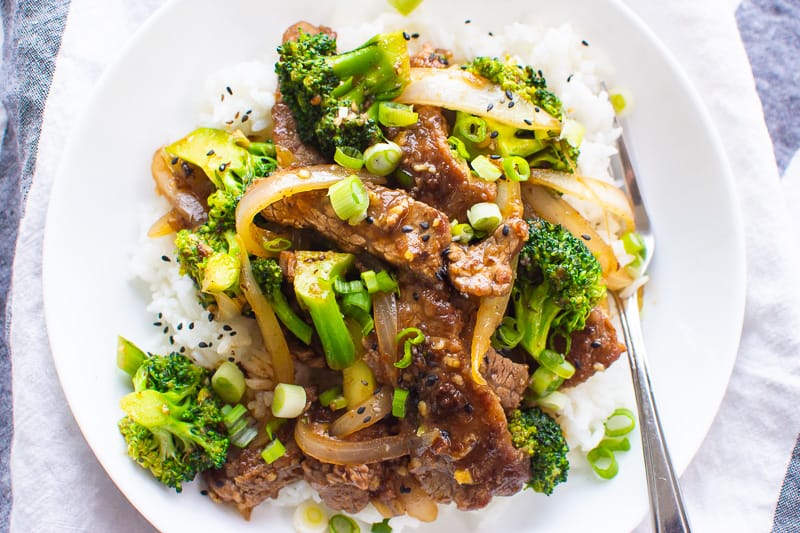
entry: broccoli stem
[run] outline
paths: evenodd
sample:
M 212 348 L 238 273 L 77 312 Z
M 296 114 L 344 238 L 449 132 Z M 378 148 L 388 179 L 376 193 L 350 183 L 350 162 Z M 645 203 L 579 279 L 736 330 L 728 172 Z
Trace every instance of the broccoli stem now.
M 332 70 L 342 80 L 365 72 L 378 62 L 382 57 L 384 53 L 375 42 L 370 41 L 360 47 L 348 52 L 342 53 L 329 59 Z
M 276 315 L 283 325 L 299 339 L 308 346 L 311 342 L 311 338 L 314 330 L 294 312 L 283 293 L 279 289 L 274 291 L 270 294 L 266 295 L 271 304 Z
M 336 299 L 333 287 L 333 279 L 344 274 L 353 262 L 354 256 L 350 254 L 327 252 L 301 252 L 296 252 L 297 264 L 295 270 L 294 286 L 298 299 L 308 310 L 321 341 L 328 366 L 335 370 L 340 370 L 353 364 L 356 357 L 355 347 Z
M 546 347 L 551 324 L 562 309 L 553 302 L 548 283 L 542 283 L 534 287 L 523 291 L 515 291 L 514 302 L 517 325 L 522 334 L 522 338 L 519 344 L 537 361 L 540 355 Z

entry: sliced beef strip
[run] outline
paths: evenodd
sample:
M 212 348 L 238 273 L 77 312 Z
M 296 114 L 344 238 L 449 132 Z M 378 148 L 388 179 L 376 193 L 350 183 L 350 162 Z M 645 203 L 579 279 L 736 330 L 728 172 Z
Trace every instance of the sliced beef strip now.
M 604 370 L 617 360 L 625 350 L 625 346 L 619 342 L 615 328 L 608 316 L 600 307 L 595 307 L 587 319 L 585 329 L 571 334 L 571 345 L 570 350 L 566 357 L 576 368 L 575 374 L 563 384 L 564 388 L 574 386 L 585 381 L 596 372 Z M 558 349 L 563 349 L 563 345 L 556 345 Z
M 280 97 L 272 108 L 273 130 L 273 138 L 278 154 L 277 158 L 281 167 L 289 168 L 315 165 L 325 163 L 326 159 L 322 156 L 316 148 L 301 141 L 293 114 L 290 108 Z
M 493 234 L 477 244 L 467 246 L 454 244 L 450 249 L 448 255 L 448 271 L 449 277 L 455 288 L 463 293 L 475 296 L 498 296 L 506 294 L 511 290 L 514 279 L 512 259 L 519 251 L 528 237 L 528 227 L 526 222 L 518 218 L 510 218 L 496 229 Z
M 413 68 L 447 68 L 450 64 L 453 53 L 449 50 L 438 48 L 433 48 L 429 43 L 425 43 L 420 51 L 416 54 L 410 57 L 410 66 Z
M 385 475 L 383 463 L 375 463 L 367 465 L 346 466 L 323 463 L 308 456 L 302 465 L 304 477 L 319 494 L 324 503 L 332 509 L 355 513 L 360 511 L 370 502 L 370 493 L 379 489 Z
M 521 401 L 529 380 L 529 367 L 524 364 L 517 363 L 490 348 L 486 357 L 487 362 L 481 371 L 489 386 L 498 397 L 502 406 L 507 413 L 517 408 Z
M 450 245 L 451 239 L 448 219 L 441 212 L 421 202 L 415 200 L 403 191 L 390 189 L 365 182 L 370 198 L 367 220 L 353 226 L 336 215 L 324 189 L 296 194 L 275 203 L 261 212 L 268 220 L 293 227 L 313 229 L 335 242 L 340 250 L 355 253 L 366 251 L 383 259 L 394 266 L 410 269 L 425 277 L 436 278 L 443 266 L 442 252 Z
M 293 424 L 285 424 L 279 431 L 277 436 L 286 447 L 286 453 L 271 464 L 267 464 L 260 455 L 265 443 L 256 441 L 235 456 L 230 457 L 221 470 L 208 470 L 204 475 L 207 483 L 209 495 L 217 503 L 233 503 L 242 515 L 248 519 L 253 508 L 267 498 L 276 498 L 283 487 L 303 478 L 303 470 L 301 464 L 304 457 L 292 438 Z
M 411 194 L 416 198 L 443 211 L 449 218 L 464 221 L 467 209 L 476 203 L 494 201 L 497 193 L 496 184 L 473 177 L 467 163 L 454 155 L 448 143 L 449 127 L 443 114 L 438 108 L 429 106 L 418 106 L 414 108 L 419 115 L 418 122 L 406 128 L 388 128 L 386 136 L 401 147 L 403 155 L 399 168 L 413 177 L 414 183 Z
M 475 383 L 471 378 L 469 359 L 469 341 L 472 325 L 466 324 L 463 310 L 456 303 L 460 298 L 444 283 L 433 285 L 421 282 L 409 274 L 400 274 L 400 297 L 398 303 L 398 328 L 419 327 L 426 335 L 426 340 L 415 352 L 412 365 L 403 371 L 400 377 L 401 386 L 409 388 L 417 401 L 415 413 L 423 427 L 439 429 L 443 437 L 425 452 L 412 455 L 408 468 L 429 495 L 439 502 L 454 502 L 462 511 L 486 506 L 493 496 L 515 494 L 530 477 L 529 465 L 523 454 L 513 447 L 507 428 L 507 421 L 500 400 L 488 386 Z M 456 473 L 461 477 L 461 484 L 455 479 Z M 465 300 L 461 304 L 469 306 L 469 302 Z

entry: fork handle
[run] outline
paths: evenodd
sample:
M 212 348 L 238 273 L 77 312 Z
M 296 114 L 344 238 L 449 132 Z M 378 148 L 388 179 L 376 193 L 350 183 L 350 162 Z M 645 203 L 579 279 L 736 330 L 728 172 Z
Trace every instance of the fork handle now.
M 661 533 L 675 533 L 691 531 L 680 490 L 674 471 L 659 418 L 649 378 L 639 316 L 638 299 L 636 293 L 623 300 L 614 292 L 614 300 L 619 311 L 621 324 L 631 370 L 638 410 L 640 428 L 650 504 L 653 531 Z

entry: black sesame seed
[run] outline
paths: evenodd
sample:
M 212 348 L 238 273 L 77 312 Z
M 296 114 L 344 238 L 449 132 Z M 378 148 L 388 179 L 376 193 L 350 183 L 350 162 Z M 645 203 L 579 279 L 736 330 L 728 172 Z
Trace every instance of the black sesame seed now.
M 535 112 L 538 112 L 536 113 L 540 112 L 540 108 L 538 107 L 534 107 Z
M 220 172 L 224 172 L 227 167 L 227 163 L 223 163 L 219 165 L 219 170 Z
M 161 319 L 163 317 L 163 313 L 161 312 L 160 311 L 157 315 L 157 318 Z
M 231 90 L 230 86 L 226 86 L 226 92 L 227 90 L 228 94 L 233 95 L 232 88 Z
M 235 362 L 235 358 L 231 356 L 232 357 L 228 357 L 228 361 L 231 362 Z
M 202 490 L 200 491 L 201 495 L 206 496 L 208 495 L 208 491 L 206 490 Z
M 532 121 L 531 120 L 526 118 L 525 120 L 524 118 L 524 122 L 528 125 L 532 125 Z
M 165 326 L 162 331 L 163 334 L 167 334 L 169 330 L 169 326 Z
M 251 114 L 252 113 L 252 109 L 248 109 L 245 113 L 247 115 Z
M 420 37 L 420 34 L 415 32 L 416 33 L 411 34 L 411 37 L 414 39 L 416 39 Z
M 368 416 L 363 419 L 363 423 L 369 423 L 372 419 L 372 417 L 370 416 Z
M 504 236 L 508 236 L 510 232 L 510 227 L 506 224 L 503 226 L 502 233 Z
M 494 160 L 498 160 L 501 159 L 501 156 L 497 154 L 491 154 L 490 157 L 490 159 Z
M 568 83 L 571 82 L 572 78 L 573 78 L 574 74 L 570 74 L 567 78 L 567 80 L 566 80 Z
M 225 122 L 225 124 L 229 125 L 233 124 L 233 120 L 229 120 Z
M 153 322 L 153 326 L 160 327 L 163 325 L 162 322 L 158 321 L 157 322 Z
M 184 353 L 185 351 L 185 347 L 182 346 L 179 351 L 179 353 Z
M 589 44 L 586 40 L 582 40 L 581 43 L 583 46 L 587 46 L 588 48 Z
M 208 315 L 207 317 L 209 322 L 212 322 L 214 317 L 213 313 L 208 313 Z
M 188 326 L 188 329 L 194 329 L 194 322 L 190 322 Z
M 510 101 L 508 104 L 508 108 L 513 108 L 515 106 L 515 102 L 514 101 Z
M 217 340 L 221 340 L 223 338 L 224 334 L 220 333 L 217 338 Z
M 466 24 L 470 24 L 471 23 L 471 19 L 467 19 L 463 22 Z
M 488 34 L 491 38 L 492 37 L 494 36 L 493 32 L 489 31 L 491 32 L 488 32 Z
M 464 411 L 470 414 L 474 411 L 474 409 L 472 405 L 468 403 L 464 405 Z
M 232 327 L 230 325 L 226 324 L 224 325 L 223 326 L 223 330 L 226 331 L 231 331 L 232 329 Z
M 374 222 L 374 221 L 373 217 L 369 216 L 366 216 L 364 220 L 367 224 L 373 224 Z
M 601 341 L 597 340 L 595 340 L 591 343 L 591 347 L 594 348 L 598 348 L 602 346 L 602 345 Z
M 416 291 L 412 293 L 412 297 L 415 301 L 419 300 L 419 295 Z
M 371 346 L 371 348 L 373 351 L 377 351 L 379 346 L 377 342 L 373 342 Z
M 405 233 L 408 233 L 413 231 L 413 227 L 410 225 L 404 225 L 403 227 L 402 225 L 401 231 Z
M 498 137 L 499 133 L 498 131 L 492 131 L 490 134 L 490 138 L 494 139 Z
M 245 122 L 249 119 L 249 115 L 245 114 L 241 119 L 242 124 L 243 123 Z
M 206 155 L 210 157 L 211 156 L 215 154 L 215 151 L 212 149 L 208 151 Z
M 171 159 L 171 164 L 174 165 L 176 165 L 178 163 L 179 159 L 178 157 L 173 157 L 172 161 Z
M 166 262 L 170 262 L 171 260 L 168 256 L 164 255 L 162 255 L 161 258 L 162 261 Z
M 407 32 L 404 31 L 403 34 L 404 39 L 407 41 L 409 41 L 411 37 L 410 36 Z
M 583 238 L 583 239 L 588 241 L 591 240 L 591 236 L 589 234 L 585 234 L 585 233 L 580 236 Z
M 362 406 L 357 409 L 357 414 L 362 414 L 364 413 L 366 408 L 365 406 Z
M 425 382 L 427 386 L 432 386 L 438 381 L 439 377 L 434 374 L 430 374 L 432 375 L 427 376 L 425 380 Z
M 181 330 L 183 328 L 183 324 L 182 323 L 178 323 L 178 325 L 176 327 L 177 330 Z
M 487 112 L 492 110 L 494 106 L 494 104 L 493 103 L 489 103 L 486 108 L 486 110 Z
M 231 331 L 230 334 L 231 338 L 232 337 L 237 335 L 237 332 L 235 331 Z
M 512 100 L 513 98 L 513 93 L 509 90 L 511 89 L 506 89 L 505 91 L 505 95 L 507 99 Z
M 430 225 L 430 223 L 426 221 L 424 221 L 419 224 L 419 225 L 421 229 L 425 230 L 429 229 Z
M 410 493 L 412 489 L 409 487 L 402 485 L 399 489 L 401 493 L 406 494 Z
M 430 238 L 430 234 L 424 234 L 421 238 L 422 241 L 427 243 Z
M 170 345 L 174 345 L 174 340 L 173 336 L 169 336 L 169 339 L 168 340 Z
M 209 346 L 208 345 L 206 342 L 202 341 L 197 345 L 201 348 L 205 348 Z

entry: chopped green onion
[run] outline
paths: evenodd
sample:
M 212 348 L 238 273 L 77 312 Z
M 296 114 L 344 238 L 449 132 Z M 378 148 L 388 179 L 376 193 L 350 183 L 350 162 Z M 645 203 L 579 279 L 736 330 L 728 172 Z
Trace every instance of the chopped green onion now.
M 286 449 L 279 439 L 274 439 L 262 450 L 261 456 L 268 465 L 272 463 L 281 457 L 286 454 Z
M 462 159 L 468 160 L 472 157 L 463 141 L 457 137 L 451 135 L 448 139 L 448 143 L 451 149 L 457 153 Z
M 569 361 L 565 360 L 564 355 L 549 349 L 545 349 L 540 354 L 537 359 L 540 364 L 561 378 L 568 379 L 572 377 L 575 372 L 575 368 Z
M 285 424 L 287 420 L 283 418 L 273 418 L 266 424 L 265 429 L 266 433 L 270 440 L 273 440 L 278 429 Z
M 242 404 L 238 404 L 234 406 L 228 405 L 223 406 L 221 411 L 223 415 L 223 423 L 225 424 L 226 428 L 230 429 L 237 421 L 247 414 L 247 410 Z
M 352 226 L 365 219 L 369 205 L 369 196 L 363 183 L 359 177 L 355 175 L 351 176 L 331 185 L 328 192 L 332 206 L 337 216 L 343 220 L 347 220 Z
M 360 329 L 360 334 L 362 337 L 368 335 L 374 328 L 374 320 L 370 311 L 366 311 L 357 306 L 349 306 L 347 307 L 343 306 L 342 311 L 345 316 L 354 320 Z
M 341 386 L 335 386 L 322 392 L 319 396 L 319 401 L 322 406 L 326 407 L 339 396 L 343 395 Z
M 360 292 L 352 292 L 343 295 L 340 301 L 340 306 L 344 314 L 347 315 L 349 310 L 356 308 L 367 312 L 371 312 L 371 297 L 365 289 Z
M 478 144 L 484 142 L 487 137 L 487 124 L 482 118 L 464 113 L 458 113 L 456 121 L 454 125 L 454 133 L 459 137 L 473 143 Z
M 631 447 L 630 440 L 626 437 L 604 437 L 598 446 L 603 447 L 611 451 L 629 451 Z
M 400 418 L 404 418 L 406 413 L 406 402 L 410 391 L 403 389 L 399 388 L 395 388 L 393 397 L 392 402 L 392 413 L 394 417 Z
M 413 188 L 414 183 L 414 176 L 407 170 L 402 168 L 398 168 L 394 174 L 395 179 L 400 187 L 407 189 Z
M 558 391 L 553 391 L 548 394 L 536 400 L 537 405 L 544 408 L 551 409 L 557 412 L 563 410 L 566 406 L 569 398 L 564 394 Z
M 494 182 L 502 176 L 502 172 L 489 158 L 484 155 L 479 155 L 472 160 L 470 164 L 471 167 L 480 178 L 486 181 Z
M 118 336 L 117 353 L 117 366 L 131 376 L 134 376 L 146 358 L 146 354 L 130 341 L 121 336 Z
M 632 231 L 623 235 L 621 238 L 625 251 L 629 254 L 639 256 L 643 255 L 646 250 L 646 246 L 644 240 L 638 232 Z
M 492 346 L 496 349 L 507 350 L 516 347 L 521 340 L 522 340 L 523 334 L 518 328 L 516 319 L 514 317 L 504 316 L 500 325 L 493 335 L 492 338 Z
M 247 426 L 229 436 L 229 442 L 234 445 L 240 448 L 245 448 L 254 440 L 258 433 L 258 431 L 253 427 Z
M 469 222 L 473 229 L 481 231 L 491 232 L 502 222 L 502 215 L 497 204 L 489 202 L 482 202 L 475 204 L 469 208 L 467 215 Z
M 553 372 L 543 366 L 540 366 L 535 370 L 531 379 L 531 387 L 536 394 L 540 397 L 554 391 L 562 384 L 564 380 Z
M 280 383 L 275 387 L 271 409 L 274 416 L 281 418 L 295 418 L 303 412 L 306 402 L 306 394 L 305 390 L 302 386 L 284 383 Z
M 415 124 L 419 118 L 418 113 L 414 112 L 412 106 L 389 101 L 381 101 L 378 106 L 378 121 L 383 125 L 389 127 L 405 127 Z
M 404 355 L 402 359 L 394 363 L 394 366 L 398 368 L 406 368 L 412 363 L 412 346 L 421 344 L 425 339 L 423 332 L 418 328 L 410 327 L 402 330 L 398 333 L 395 339 L 396 343 L 398 343 L 405 337 L 412 335 L 414 336 L 405 340 L 403 349 L 404 351 Z
M 605 434 L 610 437 L 617 437 L 625 435 L 631 432 L 635 426 L 635 417 L 632 411 L 626 408 L 618 408 L 613 412 L 605 422 Z
M 390 5 L 391 5 L 399 12 L 403 15 L 409 15 L 423 0 L 388 0 Z
M 605 447 L 600 446 L 588 452 L 587 459 L 596 474 L 603 479 L 611 479 L 616 476 L 619 470 L 619 466 L 613 452 Z
M 530 167 L 526 159 L 518 156 L 511 156 L 503 158 L 503 169 L 506 176 L 509 180 L 520 182 L 527 181 L 530 177 L 531 174 Z
M 342 295 L 354 293 L 360 293 L 365 291 L 364 283 L 360 280 L 345 281 L 341 276 L 337 276 L 333 282 L 333 288 L 336 293 Z
M 337 146 L 334 156 L 334 161 L 346 169 L 357 171 L 363 167 L 364 163 L 364 157 L 362 152 L 356 148 L 344 146 Z
M 295 510 L 293 516 L 293 522 L 294 528 L 297 533 L 325 533 L 328 527 L 327 516 L 327 511 L 322 505 L 317 503 L 312 500 L 308 500 L 300 504 Z
M 390 141 L 382 143 L 378 143 L 368 147 L 364 153 L 365 165 L 368 172 L 378 176 L 385 176 L 393 172 L 397 167 L 402 157 L 402 149 L 396 144 Z
M 629 106 L 629 96 L 626 90 L 622 89 L 612 90 L 609 94 L 609 100 L 616 114 L 621 115 Z
M 328 525 L 330 533 L 360 533 L 360 529 L 356 522 L 351 518 L 341 514 L 336 514 L 330 518 Z
M 211 384 L 213 389 L 220 397 L 224 402 L 232 404 L 238 402 L 242 397 L 246 388 L 244 374 L 235 363 L 228 361 L 224 361 L 217 369 L 214 373 L 211 379 Z
M 389 524 L 389 518 L 384 518 L 382 522 L 373 523 L 370 529 L 371 533 L 392 533 L 392 528 Z
M 347 407 L 347 400 L 343 395 L 336 398 L 330 402 L 328 406 L 332 411 L 336 411 L 343 408 Z
M 278 252 L 290 249 L 292 245 L 291 240 L 281 237 L 276 238 L 272 239 L 263 244 L 263 248 L 268 252 Z
M 453 241 L 465 244 L 469 243 L 475 236 L 475 230 L 467 223 L 460 223 L 456 220 L 451 221 L 451 236 Z
M 369 294 L 373 294 L 377 292 L 390 292 L 398 290 L 399 286 L 397 282 L 388 271 L 383 270 L 376 273 L 372 270 L 361 272 L 361 278 Z

